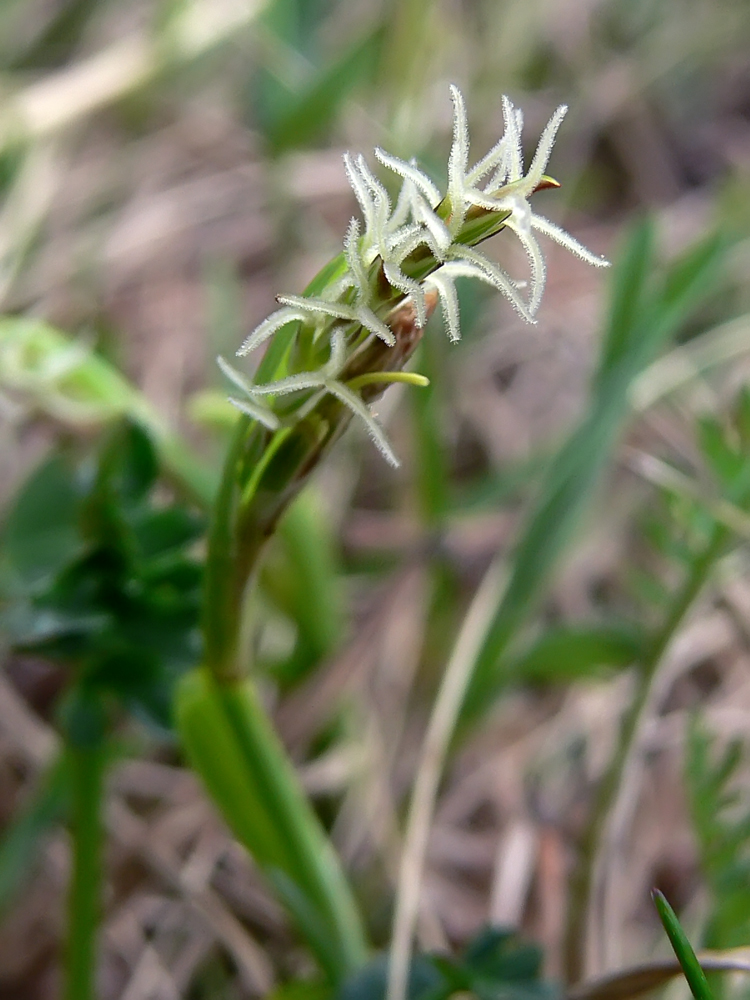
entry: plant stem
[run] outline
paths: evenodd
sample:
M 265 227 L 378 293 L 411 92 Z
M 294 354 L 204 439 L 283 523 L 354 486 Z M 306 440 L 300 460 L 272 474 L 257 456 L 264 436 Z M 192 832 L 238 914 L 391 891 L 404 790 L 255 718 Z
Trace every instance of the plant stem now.
M 577 862 L 570 883 L 564 945 L 564 963 L 566 982 L 576 984 L 583 976 L 586 941 L 586 924 L 599 846 L 610 811 L 617 797 L 625 769 L 659 665 L 671 641 L 707 580 L 731 533 L 722 525 L 714 524 L 702 549 L 694 558 L 687 577 L 673 599 L 660 629 L 655 633 L 638 668 L 637 687 L 631 703 L 622 721 L 616 750 L 607 770 L 599 785 L 586 829 L 581 840 Z
M 72 871 L 68 902 L 68 935 L 65 956 L 65 1000 L 92 1000 L 95 996 L 96 944 L 100 905 L 102 873 L 102 806 L 106 753 L 104 744 L 100 742 L 90 746 L 71 746 L 68 750 L 72 799 L 71 805 Z
M 269 873 L 275 887 L 292 911 L 299 910 L 300 890 L 306 897 L 304 910 L 295 914 L 300 924 L 304 925 L 308 941 L 334 983 L 340 982 L 363 964 L 366 957 L 366 947 L 359 915 L 330 843 L 325 836 L 298 783 L 292 766 L 252 688 L 246 683 L 224 684 L 218 688 L 222 706 L 246 763 L 250 767 L 267 813 L 275 824 L 277 839 L 291 858 L 290 870 L 297 884 L 291 887 L 279 868 Z

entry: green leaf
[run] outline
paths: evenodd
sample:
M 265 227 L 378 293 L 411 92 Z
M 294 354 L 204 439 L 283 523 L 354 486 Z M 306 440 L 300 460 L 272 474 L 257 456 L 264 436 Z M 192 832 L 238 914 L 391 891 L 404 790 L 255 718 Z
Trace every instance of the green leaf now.
M 64 816 L 68 804 L 69 792 L 68 776 L 65 759 L 60 756 L 43 774 L 28 800 L 16 810 L 10 823 L 3 832 L 0 842 L 0 916 L 6 915 L 28 876 L 38 856 L 43 839 Z
M 194 541 L 200 536 L 205 527 L 204 519 L 188 509 L 178 506 L 172 506 L 167 508 L 157 509 L 149 508 L 132 519 L 131 523 L 140 558 L 147 560 L 170 553 L 176 549 L 180 549 Z
M 735 482 L 747 458 L 731 447 L 727 439 L 725 430 L 715 418 L 706 415 L 697 421 L 699 443 L 701 450 L 722 487 L 730 486 Z
M 67 665 L 75 685 L 118 699 L 121 704 L 163 728 L 169 725 L 174 684 L 187 669 L 196 665 L 201 655 L 199 623 L 202 567 L 187 551 L 202 531 L 203 519 L 180 505 L 157 505 L 152 492 L 158 471 L 155 452 L 147 436 L 137 427 L 124 425 L 111 431 L 96 457 L 83 458 L 78 471 L 66 469 L 66 475 L 81 491 L 74 496 L 76 519 L 68 527 L 71 540 L 35 591 L 10 597 L 3 615 L 5 628 L 15 649 L 40 654 Z M 51 521 L 64 509 L 62 488 L 48 472 L 58 470 L 59 458 L 46 465 L 30 489 L 33 498 L 39 494 L 45 503 L 56 497 L 58 508 L 48 515 L 44 505 L 24 532 L 9 535 L 18 544 L 28 536 L 36 543 L 36 519 Z M 31 504 L 20 508 L 28 520 L 36 508 Z
M 182 680 L 176 701 L 177 722 L 186 754 L 236 836 L 247 848 L 282 900 L 325 972 L 336 983 L 362 963 L 365 946 L 359 915 L 337 858 L 316 815 L 305 798 L 290 761 L 262 707 L 251 682 L 218 684 L 204 671 L 193 671 Z
M 468 944 L 463 955 L 456 958 L 431 954 L 415 955 L 411 961 L 407 997 L 411 1000 L 445 1000 L 461 992 L 484 1000 L 557 1000 L 561 992 L 555 985 L 540 978 L 544 953 L 538 946 L 522 941 L 513 929 L 484 926 Z M 360 971 L 348 979 L 337 995 L 337 1000 L 385 1000 L 389 957 L 380 954 Z
M 710 989 L 704 972 L 674 912 L 664 896 L 659 890 L 653 890 L 652 897 L 662 922 L 695 1000 L 714 1000 Z
M 486 979 L 494 979 L 497 984 L 513 982 L 525 982 L 538 979 L 542 968 L 543 956 L 542 950 L 538 946 L 521 941 L 514 930 L 506 928 L 483 927 L 467 946 L 462 961 L 463 966 L 474 975 L 480 975 Z
M 343 639 L 344 631 L 343 597 L 337 555 L 316 495 L 308 489 L 295 500 L 282 519 L 273 549 L 262 570 L 263 591 L 296 624 L 298 636 L 293 657 L 275 672 L 287 681 L 298 682 L 324 658 L 333 652 Z
M 159 470 L 159 465 L 156 451 L 147 433 L 137 425 L 126 422 L 118 425 L 112 433 L 100 459 L 100 474 L 102 485 L 112 490 L 124 505 L 133 505 L 141 501 L 155 484 Z
M 731 740 L 720 755 L 713 752 L 714 740 L 695 718 L 689 728 L 685 766 L 685 774 L 692 825 L 697 845 L 700 868 L 710 890 L 710 907 L 701 941 L 708 948 L 724 948 L 745 945 L 750 937 L 750 875 L 748 871 L 747 846 L 750 836 L 750 803 L 740 784 L 736 782 L 746 758 L 746 751 L 740 740 Z M 718 983 L 717 993 L 724 993 Z
M 334 1000 L 335 995 L 330 983 L 324 980 L 303 980 L 295 979 L 278 986 L 267 995 L 266 1000 Z
M 39 588 L 48 583 L 63 566 L 82 552 L 85 544 L 78 531 L 79 495 L 72 464 L 59 453 L 43 463 L 29 478 L 18 495 L 7 519 L 3 539 L 3 552 L 12 572 L 25 588 Z
M 654 269 L 654 225 L 648 218 L 634 228 L 629 235 L 624 250 L 618 256 L 618 264 L 613 276 L 609 324 L 605 337 L 597 381 L 601 381 L 604 376 L 613 369 L 628 352 L 630 339 L 638 326 L 645 308 L 647 285 Z
M 551 683 L 565 683 L 602 674 L 603 668 L 624 668 L 636 661 L 642 651 L 642 639 L 633 628 L 609 626 L 589 627 L 563 626 L 548 630 L 522 655 L 509 668 L 509 672 L 522 683 L 540 684 Z
M 337 994 L 336 1000 L 385 1000 L 388 971 L 388 957 L 380 954 L 347 980 Z M 415 956 L 411 963 L 406 995 L 408 1000 L 415 1000 L 428 997 L 433 1000 L 448 996 L 452 991 L 444 976 L 438 969 L 433 961 L 423 956 Z
M 301 93 L 289 98 L 284 109 L 268 127 L 268 139 L 275 154 L 308 146 L 323 138 L 327 129 L 338 113 L 342 104 L 359 84 L 371 78 L 374 73 L 382 43 L 383 30 L 379 27 L 370 32 L 350 46 L 344 54 L 320 71 Z
M 721 264 L 726 251 L 726 241 L 717 233 L 700 242 L 689 250 L 668 269 L 654 312 L 654 327 L 662 338 L 672 334 L 706 295 L 716 287 L 721 273 Z

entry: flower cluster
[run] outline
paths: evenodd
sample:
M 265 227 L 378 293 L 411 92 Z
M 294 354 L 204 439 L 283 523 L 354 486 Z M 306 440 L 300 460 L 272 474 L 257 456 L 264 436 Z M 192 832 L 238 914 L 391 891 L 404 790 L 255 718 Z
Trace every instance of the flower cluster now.
M 272 430 L 280 427 L 281 420 L 264 399 L 302 390 L 332 393 L 364 421 L 376 444 L 391 463 L 398 464 L 382 430 L 358 393 L 341 379 L 347 358 L 347 347 L 363 333 L 393 346 L 395 337 L 387 322 L 389 310 L 400 300 L 410 299 L 418 328 L 424 326 L 428 317 L 427 296 L 431 292 L 439 297 L 449 338 L 455 342 L 461 337 L 455 278 L 470 277 L 486 282 L 505 295 L 525 321 L 534 322 L 544 289 L 546 269 L 536 233 L 546 235 L 594 266 L 607 266 L 607 261 L 593 254 L 558 226 L 532 211 L 529 198 L 538 189 L 558 184 L 544 174 L 566 106 L 559 107 L 545 127 L 528 170 L 525 174 L 521 140 L 522 114 L 503 96 L 504 134 L 497 144 L 472 167 L 469 163 L 469 134 L 464 100 L 458 88 L 453 85 L 454 133 L 448 164 L 448 186 L 445 196 L 418 166 L 376 148 L 375 155 L 382 165 L 401 177 L 401 188 L 395 205 L 362 156 L 344 155 L 345 170 L 363 214 L 364 227 L 352 218 L 344 244 L 344 266 L 318 296 L 277 296 L 281 307 L 251 333 L 237 353 L 246 356 L 287 325 L 298 322 L 312 328 L 312 344 L 328 343 L 328 359 L 318 370 L 295 373 L 263 385 L 254 384 L 220 358 L 221 369 L 242 393 L 243 398 L 230 400 L 240 409 Z M 529 282 L 517 281 L 472 245 L 490 234 L 485 231 L 477 235 L 469 223 L 479 214 L 489 215 L 515 233 L 527 253 L 530 266 Z M 414 276 L 414 259 L 428 260 L 420 275 Z M 376 272 L 384 279 L 388 295 L 373 277 Z

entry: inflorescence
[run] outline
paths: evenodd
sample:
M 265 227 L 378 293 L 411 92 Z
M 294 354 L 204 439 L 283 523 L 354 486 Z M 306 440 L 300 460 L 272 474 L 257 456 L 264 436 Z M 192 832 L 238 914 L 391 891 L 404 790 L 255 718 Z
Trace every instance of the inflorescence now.
M 358 392 L 339 378 L 347 360 L 347 328 L 354 329 L 393 345 L 396 340 L 383 315 L 383 298 L 372 278 L 372 266 L 379 262 L 391 295 L 412 301 L 417 327 L 423 327 L 428 317 L 427 293 L 437 292 L 450 341 L 461 339 L 455 278 L 468 276 L 488 283 L 505 295 L 523 319 L 533 324 L 545 285 L 546 267 L 536 233 L 544 234 L 594 266 L 607 266 L 607 260 L 593 254 L 554 223 L 532 211 L 529 198 L 539 188 L 558 185 L 544 174 L 559 127 L 568 108 L 560 106 L 546 125 L 528 170 L 524 175 L 521 135 L 523 117 L 507 97 L 503 97 L 504 134 L 497 144 L 473 166 L 469 166 L 469 134 L 464 99 L 457 86 L 450 87 L 454 108 L 454 135 L 448 163 L 448 186 L 445 196 L 413 160 L 408 162 L 375 148 L 378 161 L 401 178 L 402 184 L 395 206 L 361 155 L 344 155 L 346 173 L 362 211 L 364 226 L 353 217 L 344 242 L 345 270 L 317 296 L 278 295 L 281 306 L 249 335 L 237 353 L 246 356 L 287 325 L 299 322 L 313 328 L 313 343 L 325 338 L 330 345 L 329 359 L 318 370 L 293 374 L 267 384 L 254 384 L 221 358 L 220 368 L 242 393 L 242 399 L 230 398 L 235 406 L 270 429 L 278 429 L 283 422 L 265 401 L 270 397 L 306 390 L 332 393 L 363 420 L 373 440 L 391 464 L 399 464 L 384 433 Z M 460 240 L 470 212 L 480 209 L 499 216 L 504 226 L 516 234 L 528 256 L 530 268 L 529 282 L 519 282 L 474 247 Z M 405 263 L 420 249 L 434 259 L 434 269 L 419 281 L 406 272 Z

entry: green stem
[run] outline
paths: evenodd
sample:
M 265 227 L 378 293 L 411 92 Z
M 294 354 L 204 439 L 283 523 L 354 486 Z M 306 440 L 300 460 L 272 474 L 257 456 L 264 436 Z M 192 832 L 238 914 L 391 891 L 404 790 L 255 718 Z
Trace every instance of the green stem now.
M 91 1000 L 95 997 L 96 945 L 101 899 L 102 865 L 102 811 L 103 789 L 106 756 L 104 743 L 89 746 L 69 747 L 68 752 L 72 798 L 71 807 L 72 873 L 68 901 L 68 935 L 65 956 L 65 1000 Z
M 702 549 L 693 561 L 688 575 L 679 591 L 675 594 L 661 627 L 653 637 L 639 666 L 634 697 L 622 721 L 616 750 L 607 770 L 599 785 L 589 819 L 580 844 L 578 858 L 570 883 L 564 945 L 565 974 L 568 983 L 577 983 L 583 974 L 586 939 L 586 923 L 600 841 L 611 809 L 617 798 L 628 759 L 646 707 L 657 670 L 671 641 L 707 580 L 731 533 L 722 525 L 714 524 Z
M 278 840 L 291 860 L 287 873 L 277 869 L 268 873 L 277 890 L 306 933 L 308 941 L 333 982 L 339 983 L 363 964 L 366 957 L 366 946 L 360 919 L 350 891 L 332 848 L 300 787 L 292 766 L 253 689 L 246 683 L 219 685 L 219 695 L 223 709 L 246 765 L 250 769 L 268 815 L 273 819 Z

